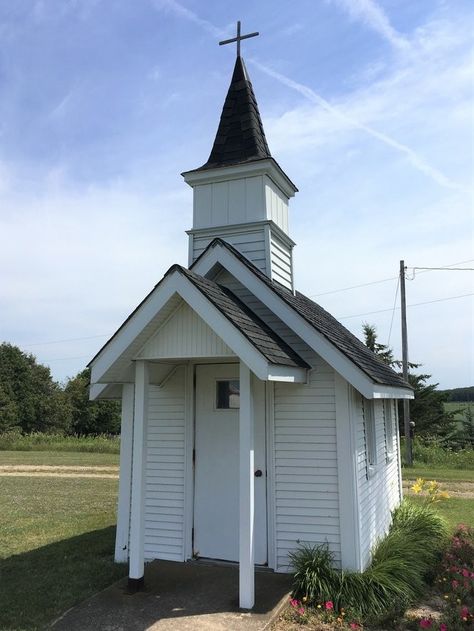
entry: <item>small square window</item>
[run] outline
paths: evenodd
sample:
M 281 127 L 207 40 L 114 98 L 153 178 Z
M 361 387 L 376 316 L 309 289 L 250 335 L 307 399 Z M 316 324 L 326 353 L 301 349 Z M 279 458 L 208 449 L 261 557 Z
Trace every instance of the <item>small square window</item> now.
M 239 380 L 228 380 L 224 381 L 216 381 L 216 409 L 239 409 L 240 405 L 240 385 Z

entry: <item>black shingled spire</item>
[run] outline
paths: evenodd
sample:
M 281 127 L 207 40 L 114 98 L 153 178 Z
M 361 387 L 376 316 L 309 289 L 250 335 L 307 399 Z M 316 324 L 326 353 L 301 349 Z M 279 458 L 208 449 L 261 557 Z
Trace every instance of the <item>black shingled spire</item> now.
M 235 65 L 232 78 L 223 108 L 215 140 L 208 161 L 197 170 L 201 170 L 237 164 L 272 157 L 267 143 L 256 99 L 253 90 L 243 59 L 238 55 Z

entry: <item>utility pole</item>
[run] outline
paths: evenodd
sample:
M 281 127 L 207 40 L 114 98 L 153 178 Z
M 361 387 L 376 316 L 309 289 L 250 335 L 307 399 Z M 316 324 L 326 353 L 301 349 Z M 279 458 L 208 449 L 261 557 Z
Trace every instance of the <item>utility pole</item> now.
M 407 332 L 406 309 L 405 274 L 405 265 L 403 259 L 400 262 L 400 284 L 401 306 L 401 323 L 402 345 L 402 356 L 403 378 L 408 383 L 408 345 Z M 403 399 L 404 427 L 406 450 L 406 463 L 409 467 L 413 464 L 411 431 L 410 420 L 409 399 Z

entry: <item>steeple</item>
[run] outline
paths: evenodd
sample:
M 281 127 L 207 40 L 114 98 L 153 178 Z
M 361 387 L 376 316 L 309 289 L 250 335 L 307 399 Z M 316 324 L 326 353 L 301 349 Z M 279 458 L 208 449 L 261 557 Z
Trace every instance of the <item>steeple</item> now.
M 232 77 L 223 108 L 218 129 L 208 161 L 197 170 L 233 165 L 272 157 L 267 143 L 255 95 L 242 57 L 237 56 Z
M 257 103 L 249 77 L 239 49 L 240 41 L 259 33 L 240 36 L 240 23 L 238 23 L 237 36 L 220 44 L 237 42 L 237 57 L 216 135 L 209 158 L 203 166 L 182 174 L 187 184 L 193 188 L 193 226 L 189 232 L 189 265 L 193 262 L 214 238 L 219 237 L 230 243 L 273 280 L 288 289 L 293 291 L 293 262 L 292 251 L 294 244 L 289 235 L 288 214 L 289 200 L 298 190 L 271 155 L 266 139 Z

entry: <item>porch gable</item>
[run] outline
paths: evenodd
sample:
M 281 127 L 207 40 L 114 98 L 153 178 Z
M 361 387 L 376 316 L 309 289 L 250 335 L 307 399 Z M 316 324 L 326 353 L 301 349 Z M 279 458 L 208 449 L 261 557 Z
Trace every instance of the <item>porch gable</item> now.
M 168 358 L 179 359 L 229 357 L 235 357 L 235 353 L 204 321 L 186 302 L 182 301 L 177 309 L 145 344 L 138 354 L 136 359 L 164 359 Z

